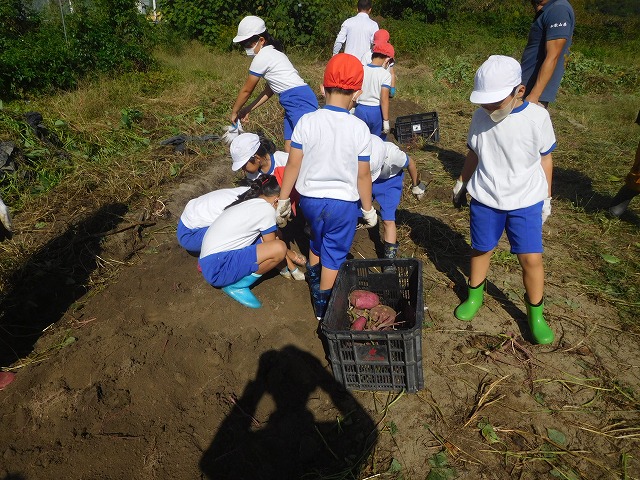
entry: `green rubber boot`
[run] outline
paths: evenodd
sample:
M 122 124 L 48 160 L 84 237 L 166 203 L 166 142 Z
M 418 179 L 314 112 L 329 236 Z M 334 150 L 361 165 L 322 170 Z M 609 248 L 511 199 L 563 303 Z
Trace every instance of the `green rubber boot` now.
M 457 319 L 464 321 L 471 321 L 475 316 L 477 312 L 483 303 L 483 296 L 486 284 L 486 278 L 481 284 L 475 287 L 471 287 L 468 283 L 468 298 L 455 309 L 454 314 Z
M 525 301 L 527 312 L 528 323 L 535 343 L 540 344 L 551 344 L 554 339 L 554 333 L 545 320 L 543 316 L 544 302 L 544 298 L 536 305 L 530 304 L 528 299 L 525 295 Z

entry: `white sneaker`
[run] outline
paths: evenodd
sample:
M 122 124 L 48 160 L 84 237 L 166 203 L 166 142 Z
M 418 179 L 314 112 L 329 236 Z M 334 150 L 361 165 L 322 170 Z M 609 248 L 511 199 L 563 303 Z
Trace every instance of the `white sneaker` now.
M 294 279 L 299 281 L 301 280 L 305 280 L 305 276 L 304 273 L 299 270 L 299 268 L 295 268 L 294 270 L 290 272 L 290 279 L 291 277 Z
M 285 267 L 279 272 L 280 274 L 280 275 L 287 279 L 291 279 L 292 278 L 292 274 L 289 271 L 287 267 Z

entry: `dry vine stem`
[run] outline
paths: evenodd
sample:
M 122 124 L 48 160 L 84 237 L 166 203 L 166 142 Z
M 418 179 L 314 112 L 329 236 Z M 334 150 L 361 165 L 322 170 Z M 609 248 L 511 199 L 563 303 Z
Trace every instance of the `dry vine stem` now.
M 463 426 L 466 427 L 473 422 L 478 414 L 482 408 L 498 401 L 504 397 L 504 395 L 500 395 L 490 400 L 488 398 L 492 391 L 502 382 L 511 376 L 511 374 L 502 377 L 491 383 L 486 390 L 480 397 L 480 398 L 472 411 L 472 413 L 468 420 Z M 487 384 L 483 383 L 480 387 L 480 391 L 484 390 L 484 389 Z

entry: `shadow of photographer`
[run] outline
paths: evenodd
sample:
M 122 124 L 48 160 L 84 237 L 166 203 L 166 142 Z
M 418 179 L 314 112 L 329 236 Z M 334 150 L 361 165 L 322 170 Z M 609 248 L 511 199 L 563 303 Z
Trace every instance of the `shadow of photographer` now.
M 224 479 L 247 480 L 322 478 L 340 474 L 347 478 L 357 478 L 377 441 L 378 434 L 375 423 L 350 393 L 345 391 L 313 355 L 290 345 L 277 351 L 272 349 L 261 355 L 255 379 L 249 383 L 220 427 L 209 447 L 201 458 L 200 467 L 206 478 L 220 480 Z M 258 405 L 270 395 L 274 406 L 267 420 L 261 421 L 255 418 Z M 321 405 L 323 412 L 312 411 L 309 402 L 317 400 L 314 392 L 319 388 L 329 396 L 332 404 Z M 314 416 L 335 408 L 341 413 L 339 419 L 329 412 L 330 421 L 318 421 Z

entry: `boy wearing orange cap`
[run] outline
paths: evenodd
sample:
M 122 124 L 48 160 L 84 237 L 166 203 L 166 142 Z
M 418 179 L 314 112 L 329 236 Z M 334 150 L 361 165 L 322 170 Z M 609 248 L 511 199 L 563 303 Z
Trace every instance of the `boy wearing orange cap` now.
M 326 101 L 326 107 L 301 117 L 293 132 L 290 155 L 284 173 L 277 213 L 280 218 L 288 217 L 291 210 L 289 197 L 294 187 L 300 195 L 299 206 L 311 228 L 310 250 L 307 272 L 315 313 L 318 320 L 323 317 L 340 266 L 345 261 L 354 237 L 359 214 L 358 203 L 360 199 L 362 214 L 367 228 L 377 224 L 377 216 L 372 204 L 372 186 L 370 169 L 371 141 L 369 129 L 361 120 L 349 114 L 349 108 L 361 92 L 363 77 L 363 68 L 358 58 L 348 54 L 336 54 L 328 63 L 324 72 L 323 91 Z
M 388 69 L 395 53 L 392 45 L 388 43 L 377 43 L 373 48 L 372 59 L 371 63 L 364 66 L 364 75 L 362 93 L 358 99 L 354 114 L 368 125 L 371 133 L 385 139 L 390 130 L 389 119 L 389 96 L 392 80 L 392 76 Z

